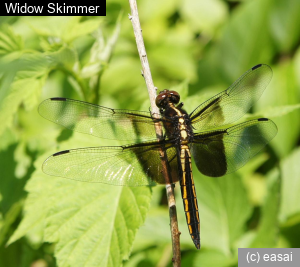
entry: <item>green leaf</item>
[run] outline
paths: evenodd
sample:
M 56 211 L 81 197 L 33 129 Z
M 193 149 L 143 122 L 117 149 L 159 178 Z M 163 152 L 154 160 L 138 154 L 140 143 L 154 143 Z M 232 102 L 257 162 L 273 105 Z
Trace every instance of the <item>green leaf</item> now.
M 288 0 L 290 1 L 282 0 L 273 1 L 273 5 L 271 7 L 271 30 L 274 37 L 275 41 L 279 48 L 283 52 L 287 52 L 293 49 L 295 45 L 297 45 L 300 36 L 300 32 L 298 26 L 300 23 L 300 19 L 299 15 L 300 11 L 300 2 L 297 0 Z
M 6 242 L 6 239 L 9 233 L 10 234 L 22 208 L 22 203 L 19 201 L 25 196 L 23 188 L 26 181 L 25 179 L 17 179 L 15 176 L 16 165 L 15 156 L 15 151 L 18 144 L 15 134 L 10 131 L 6 130 L 1 137 L 0 160 L 1 177 L 0 180 L 0 243 Z
M 77 61 L 77 55 L 76 51 L 68 47 L 62 47 L 61 49 L 55 52 L 47 53 L 47 56 L 53 68 L 57 68 L 62 67 L 66 68 L 68 70 L 72 70 L 74 66 L 75 63 L 79 63 Z
M 252 205 L 257 206 L 261 206 L 264 201 L 264 200 L 266 193 L 267 188 L 266 184 L 266 180 L 263 175 L 255 172 L 258 168 L 264 164 L 269 158 L 269 155 L 266 153 L 260 153 L 248 161 L 247 164 L 240 170 L 238 170 L 238 172 L 242 177 L 243 175 L 243 181 L 245 185 L 247 191 L 248 197 Z
M 153 246 L 146 249 L 141 250 L 136 253 L 133 252 L 133 253 L 128 261 L 124 262 L 124 267 L 128 267 L 147 266 L 169 266 L 172 260 L 172 246 L 170 242 L 168 245 L 164 245 L 156 243 L 156 246 Z
M 299 166 L 300 158 L 300 149 L 298 148 L 293 151 L 293 153 L 286 158 L 281 164 L 282 186 L 281 192 L 282 196 L 281 198 L 280 215 L 280 221 L 287 224 L 289 219 L 293 219 L 293 216 L 299 215 L 300 211 L 300 193 L 299 195 L 300 189 L 300 164 Z M 298 220 L 299 222 L 299 217 Z
M 265 109 L 260 111 L 253 114 L 248 114 L 243 118 L 247 119 L 262 118 L 262 117 L 267 118 L 274 118 L 283 116 L 288 114 L 299 109 L 300 109 L 300 104 L 295 104 L 293 105 L 286 105 L 274 107 L 269 107 Z
M 0 246 L 2 246 L 4 239 L 5 241 L 6 236 L 11 229 L 13 222 L 14 224 L 17 218 L 20 214 L 22 208 L 23 202 L 23 200 L 19 200 L 21 201 L 16 202 L 12 205 L 8 211 L 5 216 L 4 221 L 0 228 Z
M 71 182 L 61 182 L 55 189 L 55 195 L 57 199 L 53 204 L 46 221 L 45 240 L 52 242 L 57 242 L 55 254 L 59 265 L 63 266 L 67 265 L 74 266 L 119 266 L 123 260 L 128 259 L 134 237 L 138 227 L 143 223 L 148 207 L 150 195 L 150 188 L 113 187 L 115 186 L 101 185 L 83 184 Z
M 26 153 L 26 144 L 23 142 L 19 142 L 19 143 L 15 151 L 15 159 L 17 163 L 17 165 L 15 171 L 15 176 L 19 179 L 23 177 L 27 174 L 28 169 L 31 164 L 31 159 Z
M 34 30 L 37 35 L 45 37 L 61 37 L 63 29 L 68 22 L 72 19 L 72 17 L 62 16 L 53 16 L 48 17 L 37 17 L 33 19 L 28 23 L 32 30 Z M 56 40 L 56 42 L 58 41 L 60 40 Z M 80 17 L 77 18 L 80 19 Z
M 0 108 L 1 110 L 2 102 L 5 98 L 9 92 L 9 87 L 10 89 L 11 84 L 13 81 L 15 76 L 15 72 L 6 72 L 0 79 Z
M 234 242 L 243 234 L 245 223 L 251 213 L 252 208 L 249 203 L 246 192 L 239 175 L 235 174 L 228 175 L 220 178 L 212 178 L 201 175 L 196 171 L 194 171 L 198 201 L 201 226 L 201 240 L 203 248 L 209 248 L 218 250 L 224 254 L 229 255 Z
M 198 252 L 194 258 L 193 263 L 191 266 L 195 267 L 204 266 L 213 266 L 224 267 L 228 266 L 228 267 L 232 266 L 237 263 L 237 260 L 226 255 L 222 252 L 217 250 L 209 249 L 203 249 L 199 254 Z
M 7 25 L 3 25 L 0 29 L 0 55 L 3 55 L 11 53 L 16 51 L 20 51 L 23 50 L 23 40 L 21 36 L 15 34 L 13 30 Z
M 217 0 L 209 0 L 211 1 L 201 0 L 196 1 L 190 0 L 182 1 L 182 5 L 180 8 L 183 18 L 194 31 L 199 32 L 204 32 L 204 34 L 212 34 L 217 27 L 224 22 L 227 17 L 227 7 L 225 3 L 221 1 Z
M 262 215 L 256 235 L 253 241 L 250 246 L 254 248 L 266 248 L 275 247 L 276 245 L 279 232 L 279 224 L 278 220 L 280 201 L 280 175 L 278 169 L 274 169 L 268 176 L 267 185 L 267 195 L 264 202 L 261 213 Z
M 245 71 L 256 64 L 268 62 L 274 53 L 272 45 L 272 41 L 268 27 L 271 1 L 260 0 L 262 1 L 247 1 L 236 10 L 232 15 L 229 22 L 224 27 L 220 41 L 211 52 L 211 54 L 214 64 L 214 68 L 218 68 L 229 81 L 233 81 Z
M 198 200 L 201 229 L 200 235 L 201 241 L 201 247 L 203 250 L 210 249 L 219 251 L 218 253 L 222 254 L 230 258 L 231 250 L 235 242 L 244 232 L 245 223 L 251 213 L 252 209 L 248 201 L 245 189 L 240 178 L 237 174 L 228 175 L 224 177 L 218 178 L 205 177 L 197 172 L 196 165 L 194 169 L 195 182 Z M 142 228 L 138 235 L 137 242 L 135 245 L 136 248 L 142 248 L 155 245 L 156 242 L 160 243 L 165 243 L 170 242 L 170 236 L 168 212 L 167 209 L 151 209 L 145 224 Z M 181 246 L 186 247 L 195 248 L 188 232 L 180 194 L 178 191 L 176 195 L 179 226 L 181 237 Z M 180 191 L 178 186 L 176 190 Z
M 11 267 L 22 267 L 35 266 L 32 264 L 34 264 L 38 263 L 38 261 L 34 262 L 37 258 L 41 257 L 37 255 L 42 253 L 38 253 L 32 249 L 28 243 L 24 242 L 18 242 L 8 247 L 2 246 L 0 248 L 0 266 Z M 41 266 L 47 266 L 45 261 L 44 262 L 44 265 L 38 265 Z M 47 265 L 50 267 L 55 267 L 52 265 Z M 40 259 L 39 263 L 42 263 L 43 263 Z M 50 255 L 50 258 L 52 261 L 51 257 Z M 15 256 L 18 255 L 17 257 Z
M 153 246 L 160 245 L 164 245 L 171 244 L 170 220 L 169 215 L 168 208 L 156 207 L 151 206 L 144 225 L 141 228 L 137 235 L 134 245 L 133 251 L 139 251 Z M 192 242 L 190 239 L 189 235 L 182 234 L 180 238 L 181 244 L 183 240 Z M 182 204 L 180 200 L 179 205 Z M 191 243 L 191 248 L 193 245 Z
M 81 73 L 82 78 L 90 78 L 98 74 L 102 71 L 104 66 L 107 66 L 110 60 L 120 32 L 121 25 L 120 21 L 122 16 L 121 12 L 114 30 L 112 34 L 105 43 L 103 35 L 100 29 L 94 33 L 96 39 L 91 49 L 89 62 L 82 68 Z
M 143 224 L 150 203 L 151 191 L 150 187 L 142 187 L 136 188 L 112 186 L 102 184 L 82 183 L 61 178 L 48 176 L 41 172 L 42 160 L 47 157 L 44 155 L 36 161 L 36 170 L 26 187 L 29 194 L 25 204 L 25 216 L 17 230 L 8 242 L 11 243 L 29 232 L 29 235 L 36 235 L 41 227 L 44 228 L 44 241 L 56 243 L 55 255 L 59 266 L 120 266 L 123 260 L 128 259 L 137 229 Z M 65 141 L 63 146 L 81 146 L 85 143 L 91 144 L 91 138 L 87 137 L 83 142 L 76 141 L 77 136 Z
M 76 38 L 89 34 L 98 29 L 101 24 L 103 20 L 104 19 L 93 19 L 82 21 L 80 21 L 81 17 L 75 16 L 63 27 L 61 38 L 66 42 L 68 43 L 72 41 Z
M 30 231 L 36 235 L 35 233 L 40 232 L 40 229 L 42 229 L 46 215 L 51 206 L 51 202 L 49 200 L 55 187 L 55 183 L 57 178 L 50 178 L 43 174 L 41 170 L 41 166 L 44 159 L 47 155 L 42 155 L 35 163 L 36 170 L 33 174 L 31 178 L 26 185 L 25 189 L 30 192 L 26 199 L 24 207 L 24 217 L 19 225 L 17 229 L 14 233 L 10 238 L 7 245 L 9 245 L 25 235 Z M 41 241 L 42 237 L 37 238 Z
M 124 84 L 127 85 L 125 89 L 130 88 L 136 88 L 138 84 L 143 84 L 143 88 L 145 88 L 144 82 L 141 78 L 139 80 L 131 78 L 136 76 L 140 77 L 141 71 L 140 63 L 138 58 L 129 57 L 127 56 L 114 58 L 114 60 L 110 63 L 109 67 L 102 76 L 101 87 L 104 90 L 108 90 L 106 91 L 113 95 L 118 91 L 123 93 L 121 94 L 127 96 L 127 94 L 124 94 Z M 126 69 L 126 75 L 124 75 L 124 69 Z M 127 67 L 130 66 L 130 68 Z M 115 78 L 118 77 L 118 79 Z
M 274 107 L 274 121 L 278 128 L 278 134 L 271 143 L 276 152 L 280 157 L 285 156 L 292 150 L 297 142 L 299 136 L 300 124 L 299 115 L 300 117 L 299 102 L 300 99 L 299 94 L 299 90 L 300 86 L 298 85 L 296 80 L 297 74 L 293 62 L 289 61 L 284 62 L 284 63 L 273 68 L 273 77 L 271 82 L 267 89 L 257 103 L 255 111 L 259 113 L 259 111 L 266 112 L 266 107 Z M 282 114 L 287 114 L 284 116 L 279 116 Z M 263 114 L 267 116 L 271 114 Z
M 177 38 L 168 38 L 172 40 L 169 40 L 168 39 L 164 42 L 156 46 L 155 49 L 152 49 L 148 52 L 148 58 L 151 58 L 151 61 L 153 61 L 152 73 L 153 72 L 153 76 L 156 75 L 160 76 L 162 71 L 163 71 L 164 74 L 171 78 L 171 79 L 174 79 L 175 76 L 177 79 L 181 79 L 182 81 L 183 79 L 191 79 L 191 80 L 197 78 L 195 77 L 195 66 L 192 57 L 193 55 L 188 51 L 188 48 L 190 46 L 190 44 L 182 44 L 182 43 L 178 43 L 176 39 L 185 37 L 176 36 Z M 160 75 L 158 75 L 158 72 L 160 73 Z
M 10 146 L 14 145 L 13 144 L 18 142 L 19 140 L 18 136 L 17 136 L 16 132 L 12 131 L 8 129 L 0 136 L 1 140 L 0 145 L 0 151 L 5 150 Z M 6 151 L 5 153 L 7 153 Z
M 296 215 L 291 217 L 285 224 L 281 225 L 280 231 L 281 237 L 279 244 L 278 242 L 278 247 L 298 248 L 299 248 L 300 244 L 300 215 L 299 213 Z
M 296 74 L 300 72 L 300 47 L 299 47 L 296 52 L 294 58 L 294 71 Z M 296 79 L 298 87 L 300 84 L 300 79 L 299 75 L 296 75 Z
M 56 52 L 63 48 L 65 44 L 59 41 L 55 42 L 50 39 L 52 38 L 41 38 L 40 41 L 40 45 L 43 50 L 44 51 L 48 53 L 55 52 Z
M 176 11 L 176 7 L 177 1 L 169 0 L 162 1 L 158 0 L 154 0 L 150 1 L 144 1 L 140 2 L 138 7 L 139 9 L 139 17 L 146 21 L 152 21 L 150 22 L 157 20 L 161 18 L 164 19 L 172 15 L 172 13 Z
M 31 78 L 22 79 L 15 82 L 13 84 L 8 95 L 3 101 L 0 112 L 0 121 L 2 122 L 0 128 L 0 134 L 2 134 L 5 129 L 11 125 L 13 119 L 13 115 L 17 112 L 20 104 L 26 99 L 31 97 L 36 91 L 40 91 L 45 82 L 46 76 L 44 76 L 39 79 Z
M 61 40 L 67 43 L 71 42 L 75 39 L 81 36 L 91 33 L 98 28 L 102 20 L 103 19 L 94 19 L 83 21 L 81 21 L 82 17 L 78 16 L 70 17 L 57 17 L 45 17 L 35 18 L 34 23 L 30 23 L 31 28 L 35 31 L 38 35 L 46 37 L 57 37 L 60 39 L 54 39 L 54 42 L 60 42 Z
M 10 64 L 16 65 L 19 70 L 14 77 L 14 81 L 11 85 L 4 98 L 0 100 L 0 119 L 1 123 L 0 130 L 0 136 L 6 128 L 11 126 L 13 119 L 14 114 L 16 113 L 21 103 L 25 103 L 25 108 L 31 108 L 35 107 L 39 99 L 39 95 L 42 88 L 46 80 L 49 71 L 48 67 L 49 65 L 47 59 L 43 55 L 39 54 L 34 54 L 28 55 L 24 54 L 20 59 L 15 61 Z M 10 73 L 6 73 L 3 75 L 10 75 Z M 18 68 L 18 62 L 21 65 Z
M 200 93 L 194 94 L 182 99 L 185 105 L 184 107 L 185 107 L 187 112 L 190 113 L 197 107 L 201 104 L 206 101 L 210 98 L 224 90 L 224 88 L 219 86 L 214 86 L 216 87 L 203 88 Z
M 173 90 L 179 93 L 180 97 L 181 102 L 182 101 L 185 100 L 188 96 L 188 94 L 189 80 L 187 79 L 183 81 L 179 84 L 171 87 L 170 88 L 169 90 Z

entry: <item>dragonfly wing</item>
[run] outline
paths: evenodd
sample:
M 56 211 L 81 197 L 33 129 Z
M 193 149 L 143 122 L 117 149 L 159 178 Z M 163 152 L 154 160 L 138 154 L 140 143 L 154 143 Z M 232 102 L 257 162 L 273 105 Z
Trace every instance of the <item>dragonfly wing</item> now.
M 227 89 L 211 98 L 197 107 L 190 115 L 192 126 L 193 124 L 194 129 L 204 130 L 209 130 L 223 125 L 227 125 L 241 118 L 252 106 L 260 97 L 272 78 L 272 69 L 267 65 L 259 64 L 246 72 Z
M 100 147 L 82 148 L 62 151 L 54 154 L 47 159 L 43 165 L 43 171 L 47 174 L 87 182 L 96 182 L 114 185 L 138 186 L 153 185 L 156 183 L 165 184 L 163 173 L 163 167 L 159 152 L 163 149 L 167 154 L 169 164 L 173 181 L 174 182 L 178 181 L 178 169 L 176 152 L 176 148 L 170 144 L 163 144 L 156 141 L 152 142 L 125 146 Z
M 152 118 L 150 112 L 136 111 L 113 109 L 76 100 L 64 98 L 51 98 L 42 102 L 39 107 L 39 112 L 41 116 L 55 123 L 63 126 L 66 128 L 79 132 L 96 136 L 102 138 L 109 139 L 128 140 L 137 142 L 140 141 L 151 140 L 156 137 L 155 126 L 154 128 L 155 122 L 161 121 L 161 118 L 156 119 Z
M 196 164 L 199 171 L 205 175 L 213 177 L 218 177 L 235 171 L 241 167 L 251 158 L 261 150 L 270 140 L 274 138 L 277 133 L 277 128 L 274 122 L 268 119 L 261 119 L 251 120 L 226 129 L 200 133 L 195 135 L 191 149 Z

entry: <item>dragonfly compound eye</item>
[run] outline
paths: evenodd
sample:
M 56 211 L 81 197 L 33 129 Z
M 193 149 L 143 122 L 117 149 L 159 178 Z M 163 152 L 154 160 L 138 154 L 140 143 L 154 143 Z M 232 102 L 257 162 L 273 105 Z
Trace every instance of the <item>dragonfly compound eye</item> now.
M 178 104 L 180 100 L 180 95 L 175 91 L 171 91 L 166 89 L 162 91 L 161 91 L 157 97 L 156 98 L 156 104 L 159 108 L 163 108 L 170 102 L 174 104 Z

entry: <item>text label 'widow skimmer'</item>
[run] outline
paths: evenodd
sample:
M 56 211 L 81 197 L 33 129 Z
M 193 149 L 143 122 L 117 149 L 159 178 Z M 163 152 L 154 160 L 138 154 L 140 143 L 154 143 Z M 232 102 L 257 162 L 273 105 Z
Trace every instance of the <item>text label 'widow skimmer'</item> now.
M 227 128 L 215 129 L 229 124 L 241 118 L 259 98 L 272 78 L 272 71 L 269 66 L 261 64 L 252 68 L 245 73 L 227 89 L 198 106 L 190 115 L 182 108 L 183 104 L 178 104 L 180 100 L 179 94 L 174 91 L 164 90 L 156 97 L 156 103 L 162 114 L 156 119 L 148 112 L 113 109 L 80 101 L 63 98 L 51 98 L 42 102 L 39 107 L 39 113 L 45 118 L 69 129 L 107 139 L 131 140 L 137 144 L 118 146 L 106 146 L 74 149 L 62 151 L 52 155 L 43 163 L 43 171 L 47 174 L 87 182 L 96 182 L 126 186 L 142 186 L 166 183 L 163 174 L 163 166 L 160 154 L 162 150 L 167 157 L 172 183 L 179 181 L 180 183 L 185 213 L 189 231 L 196 248 L 200 249 L 200 224 L 196 192 L 193 179 L 191 163 L 191 154 L 200 172 L 207 176 L 218 177 L 232 172 L 243 166 L 247 161 L 261 150 L 277 134 L 277 128 L 273 121 L 266 118 L 255 119 Z M 162 123 L 164 130 L 164 138 L 160 141 L 156 140 L 155 123 Z

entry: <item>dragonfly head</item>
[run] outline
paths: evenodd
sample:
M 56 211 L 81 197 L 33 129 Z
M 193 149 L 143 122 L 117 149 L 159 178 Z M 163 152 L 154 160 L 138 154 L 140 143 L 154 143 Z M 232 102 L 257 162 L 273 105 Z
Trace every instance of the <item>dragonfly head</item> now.
M 170 102 L 174 104 L 178 104 L 180 100 L 180 96 L 176 91 L 172 91 L 167 89 L 164 89 L 164 90 L 160 92 L 156 98 L 156 103 L 157 107 L 162 108 L 164 109 Z

